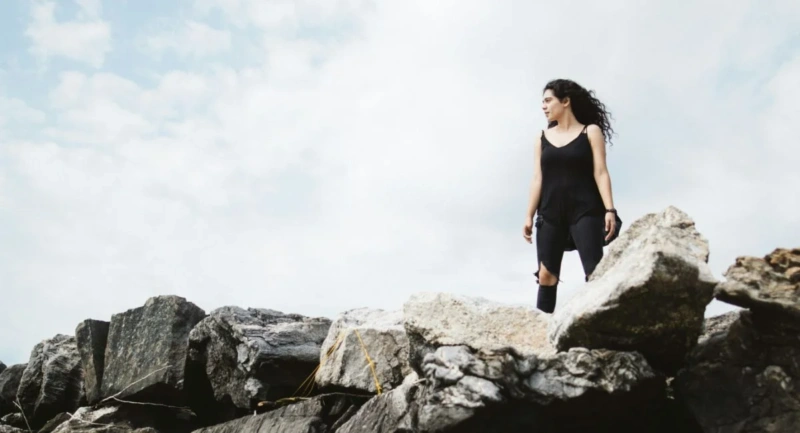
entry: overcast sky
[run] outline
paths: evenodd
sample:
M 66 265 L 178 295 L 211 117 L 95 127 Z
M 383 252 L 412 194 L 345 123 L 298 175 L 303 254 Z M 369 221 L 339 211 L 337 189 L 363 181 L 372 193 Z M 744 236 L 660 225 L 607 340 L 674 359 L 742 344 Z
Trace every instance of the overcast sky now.
M 445 291 L 511 303 L 535 304 L 535 247 L 522 239 L 534 140 L 546 123 L 540 108 L 542 86 L 550 79 L 566 76 L 595 91 L 612 112 L 617 135 L 608 153 L 615 203 L 625 223 L 673 204 L 691 215 L 710 244 L 712 269 L 718 279 L 738 255 L 764 255 L 776 247 L 800 247 L 800 125 L 800 3 L 795 0 L 755 1 L 435 1 L 92 0 L 2 0 L 0 15 L 0 357 L 7 365 L 26 361 L 34 344 L 57 333 L 71 334 L 83 318 L 109 320 L 112 314 L 142 305 L 151 295 L 182 295 L 207 311 L 227 304 L 333 318 L 344 310 L 364 306 L 397 310 L 414 291 Z M 583 277 L 577 252 L 565 256 L 559 303 L 581 288 Z M 705 314 L 719 314 L 733 307 L 714 301 Z

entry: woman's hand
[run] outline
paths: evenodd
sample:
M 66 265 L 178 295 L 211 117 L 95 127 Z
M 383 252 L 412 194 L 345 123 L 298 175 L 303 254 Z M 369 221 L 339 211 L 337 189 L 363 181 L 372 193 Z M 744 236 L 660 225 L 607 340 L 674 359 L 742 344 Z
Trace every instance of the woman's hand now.
M 616 217 L 615 213 L 611 212 L 606 212 L 605 217 L 605 227 L 606 235 L 605 240 L 608 241 L 612 237 L 616 230 Z
M 527 243 L 531 244 L 532 242 L 531 238 L 532 234 L 533 220 L 532 218 L 527 218 L 524 224 L 523 233 L 523 237 L 526 239 Z

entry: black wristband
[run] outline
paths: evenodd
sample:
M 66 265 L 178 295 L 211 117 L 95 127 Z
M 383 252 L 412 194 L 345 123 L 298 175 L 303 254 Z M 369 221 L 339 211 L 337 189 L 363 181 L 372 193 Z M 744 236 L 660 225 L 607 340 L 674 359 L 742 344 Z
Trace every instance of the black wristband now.
M 610 208 L 612 209 L 606 209 L 606 213 L 612 213 L 617 214 L 617 210 L 614 208 Z

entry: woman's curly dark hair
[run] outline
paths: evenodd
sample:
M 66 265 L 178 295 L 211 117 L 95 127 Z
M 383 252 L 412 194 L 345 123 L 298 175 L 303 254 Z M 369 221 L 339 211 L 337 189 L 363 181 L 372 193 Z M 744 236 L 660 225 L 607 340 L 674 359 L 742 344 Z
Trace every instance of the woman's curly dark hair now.
M 555 79 L 546 84 L 543 91 L 551 90 L 555 97 L 562 101 L 567 97 L 570 99 L 573 113 L 578 121 L 582 124 L 586 125 L 595 124 L 601 129 L 605 138 L 606 142 L 611 143 L 611 137 L 615 133 L 610 123 L 611 115 L 601 101 L 595 97 L 594 91 L 588 90 L 571 80 L 565 79 Z M 548 128 L 555 126 L 558 122 L 554 121 L 548 125 Z

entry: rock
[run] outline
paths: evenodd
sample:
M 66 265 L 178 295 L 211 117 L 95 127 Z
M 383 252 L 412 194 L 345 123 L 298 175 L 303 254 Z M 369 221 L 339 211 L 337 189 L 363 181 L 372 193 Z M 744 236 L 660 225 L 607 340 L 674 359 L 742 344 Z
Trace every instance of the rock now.
M 408 431 L 431 432 L 523 432 L 578 431 L 615 424 L 618 420 L 650 428 L 661 411 L 666 379 L 651 367 L 640 353 L 576 348 L 558 353 L 548 342 L 546 332 L 549 315 L 529 307 L 505 305 L 483 299 L 445 294 L 420 294 L 412 297 L 404 306 L 404 319 L 410 342 L 410 353 L 423 358 L 413 365 L 423 379 L 414 395 L 413 404 L 406 409 L 401 404 L 395 413 L 410 412 L 402 422 L 415 424 Z M 390 404 L 388 396 L 380 396 L 365 406 L 358 419 L 389 431 L 398 423 L 396 415 L 382 415 L 370 407 L 382 408 Z M 392 398 L 400 398 L 401 392 L 394 392 Z
M 76 342 L 73 336 L 59 334 L 52 338 L 41 342 L 35 346 L 31 353 L 29 361 L 20 380 L 17 396 L 30 425 L 36 429 L 61 412 L 72 412 L 79 407 L 82 395 L 83 374 Z
M 252 416 L 247 416 L 221 424 L 197 430 L 193 433 L 316 433 L 335 432 L 341 424 L 347 421 L 366 401 L 369 397 L 336 393 L 332 393 L 314 397 L 310 399 L 276 409 L 272 411 Z
M 20 381 L 27 365 L 28 364 L 17 364 L 5 369 L 0 375 L 0 417 L 10 413 L 18 411 L 14 403 L 17 397 L 17 391 L 19 387 Z
M 712 299 L 716 282 L 707 263 L 709 254 L 707 242 L 695 228 L 695 224 L 686 214 L 674 207 L 669 207 L 660 213 L 648 214 L 636 221 L 610 245 L 605 255 L 583 289 L 554 313 L 549 332 L 550 341 L 560 352 L 575 347 L 612 349 L 622 351 L 637 351 L 643 354 L 652 366 L 669 374 L 673 373 L 682 365 L 685 355 L 696 343 L 702 329 L 705 307 Z
M 29 433 L 25 430 L 19 429 L 8 425 L 4 425 L 0 424 L 0 433 Z
M 375 393 L 377 389 L 372 371 L 366 359 L 362 342 L 373 363 L 378 381 L 383 392 L 389 391 L 402 383 L 403 379 L 412 371 L 408 363 L 409 342 L 403 324 L 403 317 L 401 311 L 389 312 L 377 309 L 360 308 L 345 312 L 333 323 L 321 348 L 320 367 L 316 375 L 317 385 L 322 389 L 329 387 Z
M 190 366 L 192 373 L 192 406 L 197 413 L 205 417 L 204 422 L 220 422 L 252 411 L 258 402 L 293 396 L 319 364 L 321 346 L 331 325 L 330 320 L 325 318 L 312 318 L 265 309 L 246 309 L 230 306 L 217 309 L 195 327 L 190 336 Z
M 27 429 L 28 424 L 24 416 L 21 413 L 17 412 L 8 414 L 0 418 L 0 425 L 9 425 L 7 426 L 23 429 Z
M 716 286 L 714 295 L 718 300 L 746 308 L 761 314 L 771 316 L 776 320 L 782 320 L 796 329 L 800 328 L 800 248 L 790 249 L 778 248 L 762 258 L 756 257 L 738 257 L 733 265 L 728 268 L 724 274 L 725 279 Z
M 205 317 L 204 311 L 192 303 L 179 296 L 157 296 L 147 300 L 144 306 L 113 315 L 109 327 L 101 391 L 104 399 L 113 396 L 122 400 L 144 401 L 179 406 L 185 404 L 186 396 L 184 392 L 189 333 L 194 326 Z
M 521 356 L 513 350 L 475 351 L 465 346 L 443 346 L 425 357 L 423 367 L 428 384 L 418 404 L 418 430 L 424 432 L 445 431 L 449 429 L 456 431 L 523 431 L 544 425 L 559 425 L 570 431 L 580 431 L 583 427 L 604 425 L 624 419 L 633 422 L 629 415 L 647 413 L 640 410 L 655 401 L 663 394 L 664 378 L 652 369 L 640 354 L 577 348 L 554 354 Z
M 55 431 L 60 425 L 70 420 L 71 416 L 66 413 L 62 413 L 57 415 L 42 426 L 37 433 L 51 433 Z
M 554 353 L 554 349 L 546 339 L 549 316 L 534 308 L 520 305 L 507 305 L 476 297 L 469 297 L 445 293 L 421 293 L 412 295 L 403 306 L 404 324 L 410 343 L 410 364 L 421 374 L 420 366 L 425 355 L 434 351 L 436 347 L 450 345 L 462 345 L 478 350 L 497 350 L 512 347 L 522 355 Z
M 347 422 L 343 423 L 336 433 L 379 433 L 414 432 L 418 430 L 416 426 L 416 401 L 421 389 L 416 373 L 411 373 L 400 386 L 390 391 L 377 396 L 371 399 L 358 410 Z
M 0 363 L 0 373 L 2 373 L 7 367 L 1 360 Z
M 109 322 L 88 319 L 82 322 L 76 327 L 76 337 L 77 345 L 81 358 L 84 375 L 84 386 L 88 404 L 93 405 L 101 400 L 101 387 L 104 368 L 104 362 L 109 326 Z
M 753 312 L 742 310 L 733 312 L 708 320 L 716 322 L 716 326 L 707 326 L 708 333 L 701 337 L 701 341 L 687 357 L 687 366 L 679 371 L 675 379 L 675 391 L 685 402 L 705 431 L 747 433 L 763 432 L 778 433 L 796 432 L 800 419 L 800 368 L 797 361 L 800 357 L 800 342 L 795 331 L 771 328 L 768 322 L 760 322 Z
M 184 409 L 170 408 L 160 406 L 123 405 L 119 406 L 108 406 L 95 409 L 88 407 L 82 407 L 76 411 L 71 419 L 60 424 L 52 433 L 70 433 L 74 432 L 91 433 L 188 433 L 199 427 L 193 412 Z

